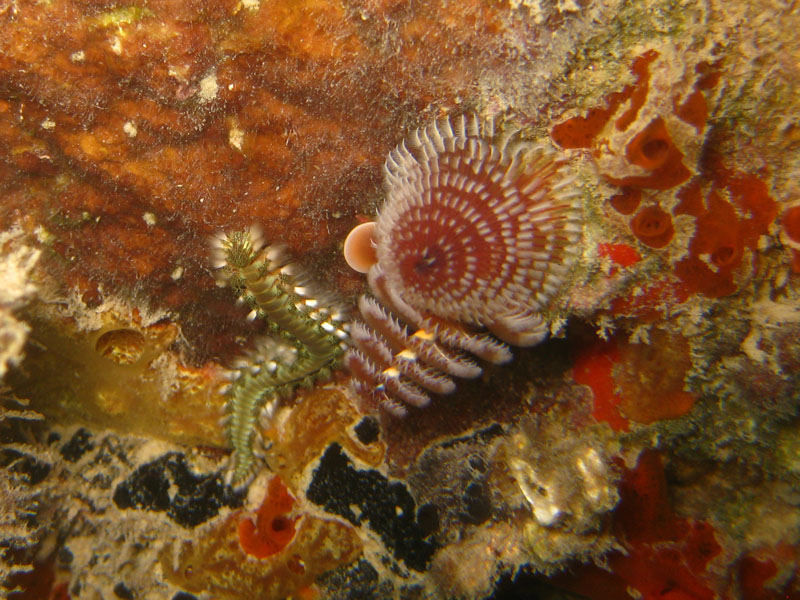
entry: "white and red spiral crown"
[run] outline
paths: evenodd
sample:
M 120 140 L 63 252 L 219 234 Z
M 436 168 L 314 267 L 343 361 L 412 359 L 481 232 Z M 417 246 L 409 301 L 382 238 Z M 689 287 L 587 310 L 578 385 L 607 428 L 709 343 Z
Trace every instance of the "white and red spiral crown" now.
M 375 299 L 363 298 L 359 305 L 366 325 L 359 325 L 352 334 L 356 348 L 346 358 L 360 392 L 396 414 L 406 414 L 401 402 L 421 407 L 430 400 L 425 391 L 448 394 L 455 386 L 450 376 L 474 377 L 482 372 L 478 364 L 464 356 L 465 351 L 492 363 L 504 363 L 512 357 L 506 343 L 518 346 L 533 346 L 545 338 L 549 327 L 540 313 L 562 288 L 579 250 L 581 223 L 578 197 L 562 156 L 522 138 L 518 130 L 498 136 L 492 123 L 465 114 L 452 120 L 444 119 L 421 128 L 389 154 L 385 166 L 386 199 L 369 237 L 361 232 L 353 247 L 367 239 L 373 248 L 362 249 L 360 256 L 372 257 L 367 276 Z

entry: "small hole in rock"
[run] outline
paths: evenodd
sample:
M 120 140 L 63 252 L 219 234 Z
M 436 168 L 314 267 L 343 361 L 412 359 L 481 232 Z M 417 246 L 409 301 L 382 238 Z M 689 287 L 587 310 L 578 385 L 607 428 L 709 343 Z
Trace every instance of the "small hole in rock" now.
M 712 253 L 711 258 L 712 263 L 719 267 L 725 267 L 732 263 L 735 257 L 735 248 L 731 246 L 721 246 Z
M 272 527 L 273 531 L 279 532 L 288 529 L 291 525 L 291 521 L 285 517 L 281 516 L 277 516 L 272 521 Z
M 649 140 L 643 145 L 641 150 L 643 156 L 654 163 L 660 163 L 665 159 L 669 149 L 669 144 L 665 139 L 656 138 L 655 139 Z
M 119 364 L 132 364 L 138 361 L 141 357 L 144 351 L 145 345 L 145 338 L 140 332 L 129 329 L 115 329 L 104 333 L 98 339 L 95 346 L 97 353 L 103 357 Z

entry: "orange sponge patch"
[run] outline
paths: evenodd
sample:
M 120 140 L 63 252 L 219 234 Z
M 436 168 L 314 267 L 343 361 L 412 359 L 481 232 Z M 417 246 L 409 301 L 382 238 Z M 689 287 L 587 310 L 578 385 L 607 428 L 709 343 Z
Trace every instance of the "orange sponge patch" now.
M 246 553 L 260 559 L 268 557 L 278 553 L 293 539 L 295 532 L 295 523 L 299 517 L 292 517 L 288 515 L 294 505 L 295 500 L 288 492 L 280 477 L 276 476 L 269 481 L 267 494 L 256 516 L 256 522 L 249 518 L 245 518 L 239 522 L 238 527 L 239 541 L 242 548 Z
M 674 235 L 674 229 L 670 215 L 658 206 L 648 206 L 639 211 L 631 221 L 630 226 L 632 231 L 639 241 L 648 246 L 655 248 L 662 248 L 668 244 Z

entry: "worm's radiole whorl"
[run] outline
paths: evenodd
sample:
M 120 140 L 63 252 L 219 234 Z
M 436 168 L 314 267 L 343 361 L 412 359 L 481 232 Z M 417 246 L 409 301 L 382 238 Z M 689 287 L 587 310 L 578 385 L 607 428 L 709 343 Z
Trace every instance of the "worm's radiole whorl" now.
M 424 389 L 437 393 L 448 393 L 455 387 L 451 377 L 476 377 L 482 369 L 462 353 L 466 351 L 492 363 L 506 362 L 512 357 L 508 345 L 533 346 L 545 338 L 549 327 L 540 313 L 561 289 L 576 258 L 581 231 L 580 207 L 563 156 L 523 138 L 518 130 L 498 135 L 492 122 L 479 120 L 475 115 L 463 115 L 451 120 L 443 119 L 421 128 L 389 154 L 384 167 L 386 200 L 377 217 L 372 238 L 376 258 L 367 275 L 372 292 L 380 302 L 364 297 L 359 305 L 366 324 L 356 327 L 352 336 L 357 349 L 350 352 L 345 360 L 357 380 L 357 390 L 395 414 L 404 415 L 407 409 L 393 398 L 420 407 L 430 400 Z

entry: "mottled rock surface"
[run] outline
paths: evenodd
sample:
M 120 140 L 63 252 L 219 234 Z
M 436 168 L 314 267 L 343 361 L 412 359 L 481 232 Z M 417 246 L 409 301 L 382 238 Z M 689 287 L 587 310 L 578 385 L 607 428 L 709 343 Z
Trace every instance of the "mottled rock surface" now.
M 512 597 L 521 590 L 545 598 L 583 597 L 599 600 L 761 600 L 800 597 L 800 447 L 800 95 L 799 11 L 793 3 L 584 0 L 142 0 L 0 0 L 0 262 L 0 372 L 9 388 L 0 388 L 0 582 L 18 598 L 197 598 L 301 597 L 452 598 Z M 581 255 L 557 304 L 544 311 L 553 337 L 535 348 L 515 350 L 513 364 L 484 367 L 483 375 L 398 421 L 358 403 L 341 371 L 328 386 L 276 402 L 256 423 L 260 471 L 248 489 L 231 489 L 222 473 L 228 452 L 221 417 L 226 370 L 269 328 L 216 283 L 209 260 L 209 235 L 258 225 L 269 242 L 284 244 L 318 284 L 350 306 L 367 285 L 340 257 L 344 236 L 355 224 L 373 218 L 382 203 L 382 166 L 389 151 L 421 124 L 468 112 L 516 127 L 567 159 L 583 208 Z

